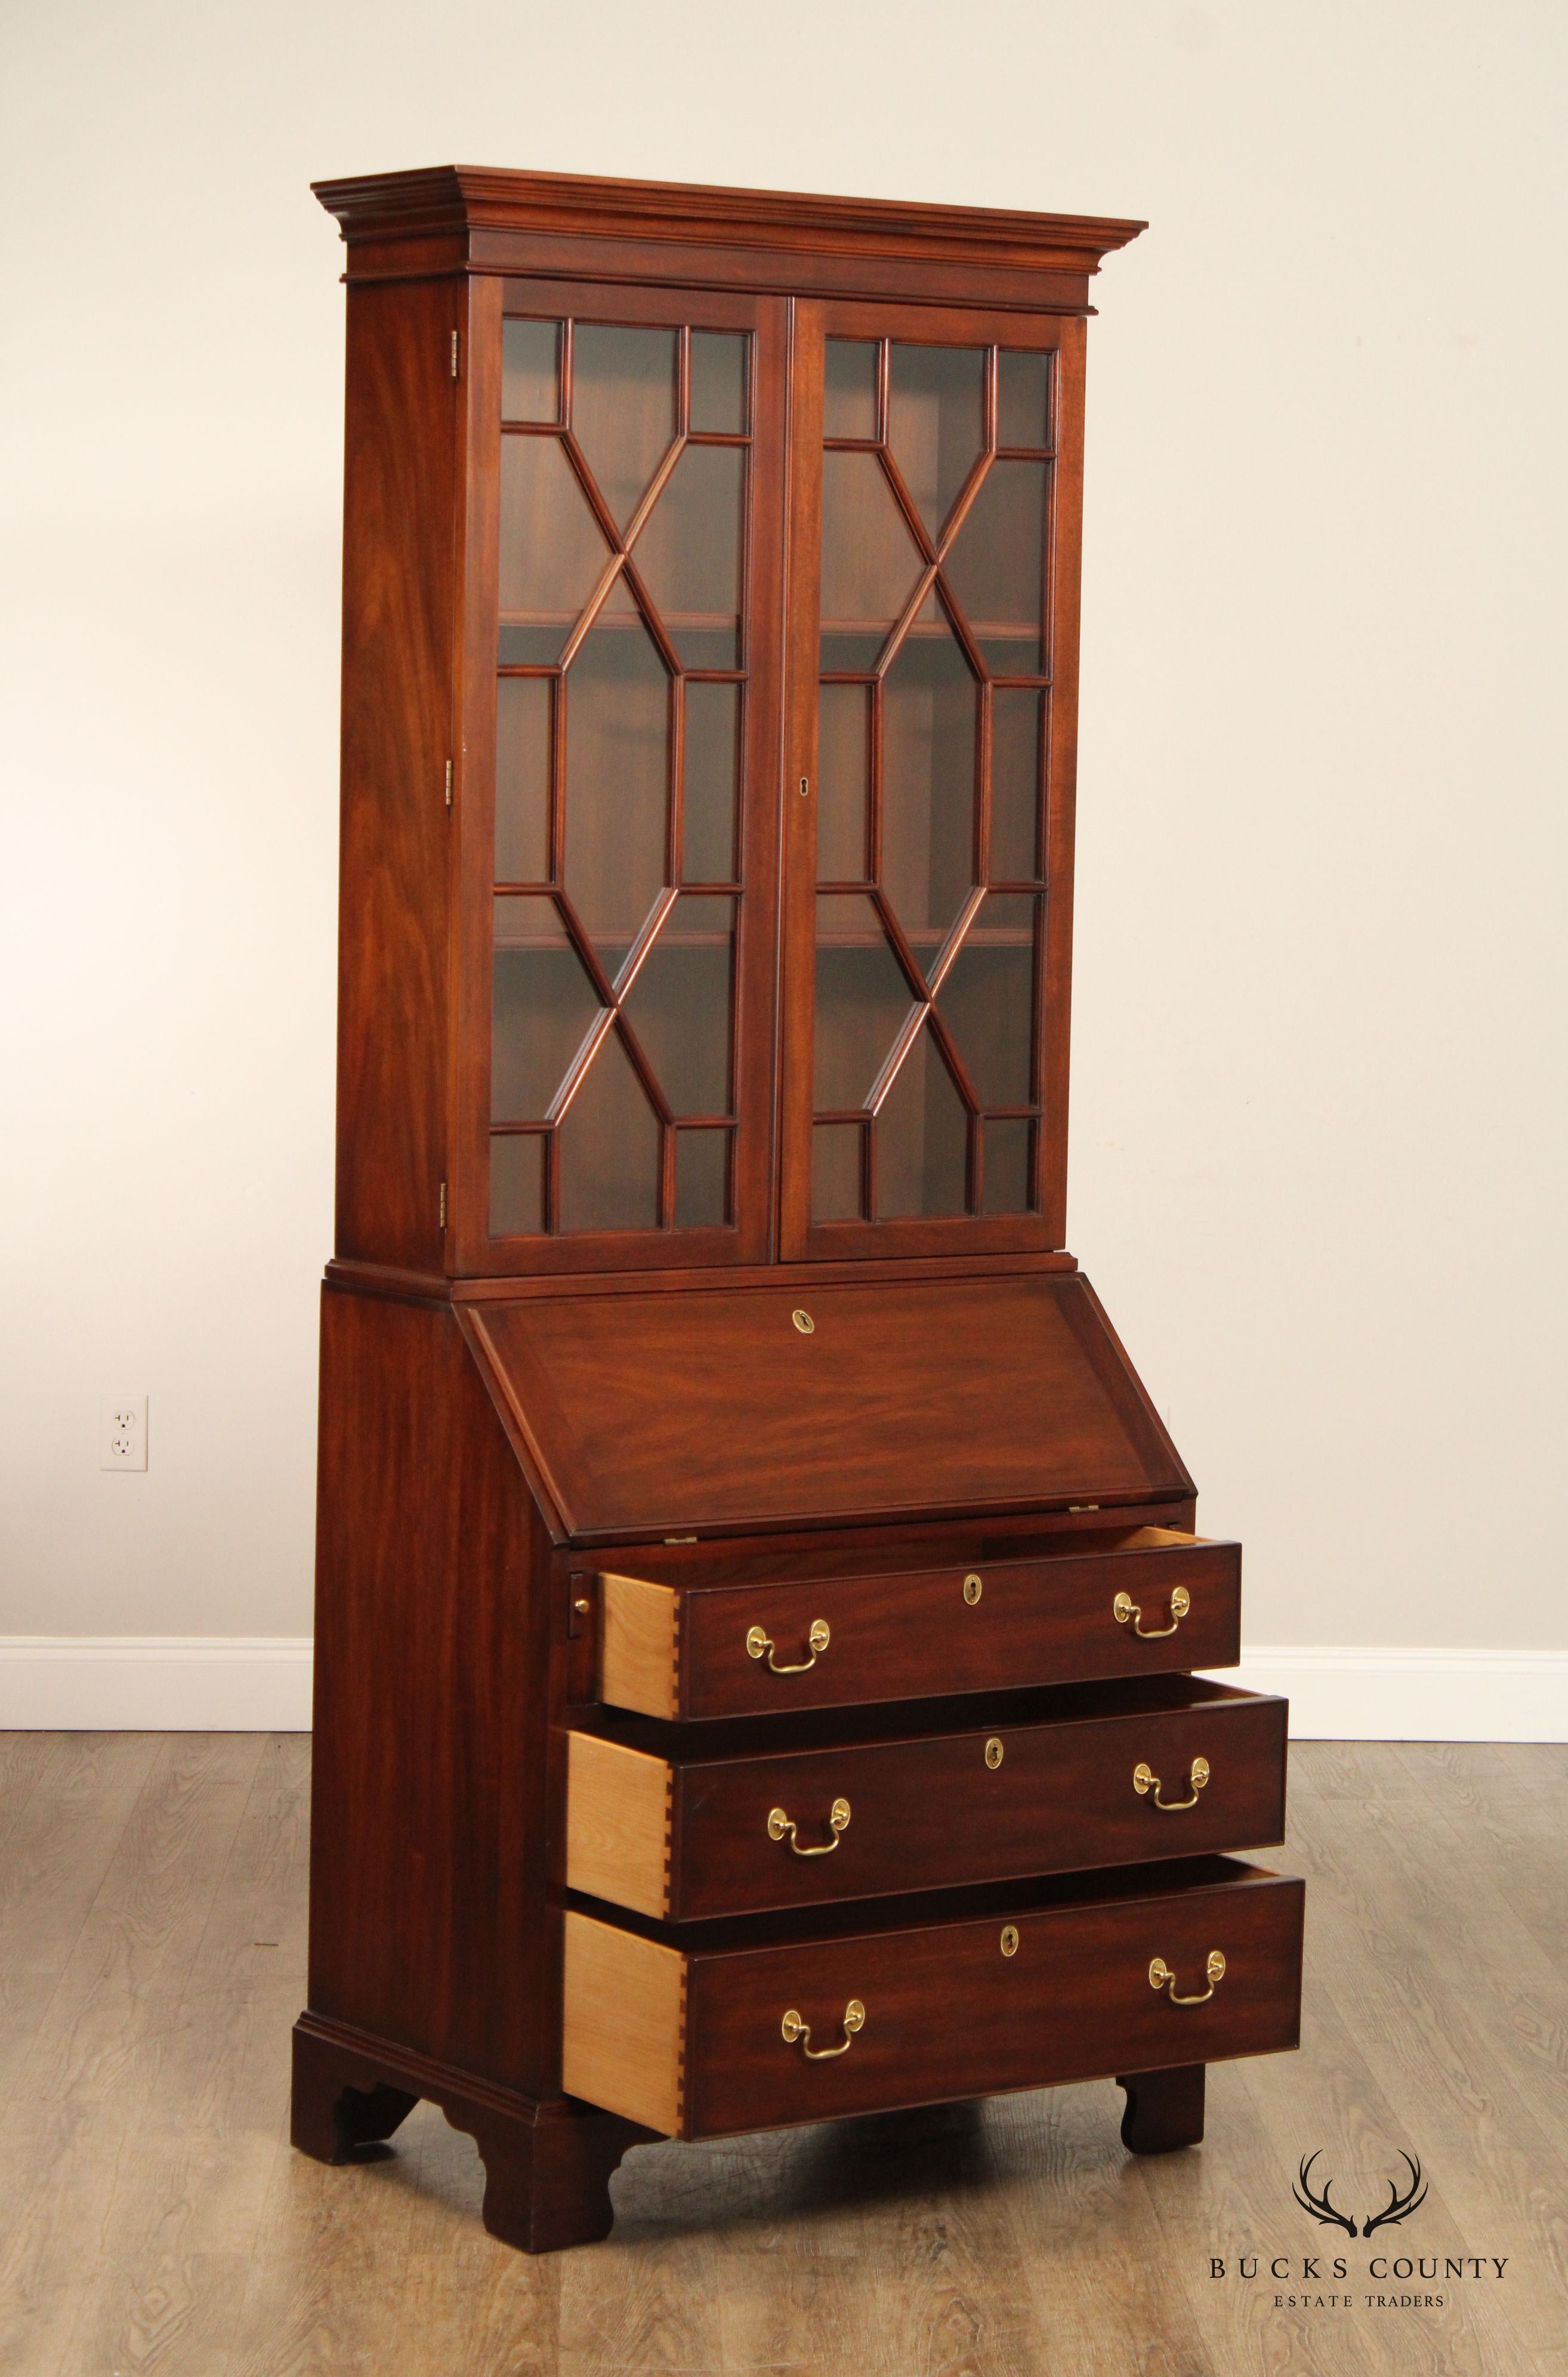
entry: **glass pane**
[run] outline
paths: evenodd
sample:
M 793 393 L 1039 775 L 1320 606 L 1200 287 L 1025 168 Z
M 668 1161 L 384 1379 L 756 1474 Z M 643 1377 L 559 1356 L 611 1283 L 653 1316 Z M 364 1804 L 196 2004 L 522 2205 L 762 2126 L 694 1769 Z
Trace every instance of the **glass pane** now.
M 869 898 L 861 895 L 828 895 L 817 900 L 815 1109 L 820 1112 L 844 1111 L 863 1105 L 912 1006 L 911 992 Z
M 1049 399 L 1051 357 L 1047 354 L 1002 351 L 999 358 L 999 445 L 1002 447 L 1045 448 L 1050 445 Z
M 984 447 L 984 351 L 893 345 L 891 356 L 888 445 L 929 532 L 937 535 Z
M 938 1002 L 983 1107 L 1026 1105 L 1033 1103 L 1031 1057 L 1033 1041 L 1035 899 L 1034 895 L 988 895 L 964 941 L 944 981 Z
M 623 1008 L 672 1111 L 678 1116 L 717 1116 L 731 1113 L 731 1057 L 736 916 L 734 898 L 679 897 L 641 964 Z
M 984 1211 L 991 1214 L 1020 1213 L 1031 1210 L 1030 1176 L 1034 1124 L 1025 1119 L 1009 1118 L 986 1122 L 984 1126 L 985 1182 Z
M 548 824 L 551 680 L 539 678 L 502 678 L 497 683 L 497 700 L 495 869 L 497 881 L 543 881 L 548 878 Z
M 676 1224 L 677 1227 L 723 1226 L 727 1221 L 729 1160 L 731 1135 L 727 1130 L 683 1130 L 676 1133 Z
M 819 881 L 865 881 L 868 876 L 868 810 L 871 689 L 857 686 L 831 685 L 820 687 L 818 775 L 817 872 Z
M 992 464 L 944 567 L 947 578 L 990 669 L 997 675 L 1039 675 L 1045 547 L 1044 535 L 1048 465 L 1043 462 L 1001 460 Z
M 554 902 L 543 896 L 496 899 L 493 976 L 491 1117 L 496 1122 L 545 1119 L 600 1009 L 587 973 L 569 942 Z
M 503 365 L 502 420 L 557 423 L 559 419 L 558 349 L 560 326 L 556 322 L 507 318 L 503 326 Z
M 670 679 L 640 618 L 633 610 L 624 618 L 600 619 L 585 639 L 565 679 L 566 782 L 563 881 L 580 916 L 613 975 L 665 881 Z
M 870 454 L 829 452 L 823 456 L 821 587 L 821 666 L 826 670 L 871 670 L 895 620 L 912 596 L 921 567 L 918 553 L 877 458 Z
M 815 1222 L 863 1219 L 862 1166 L 865 1132 L 861 1125 L 817 1125 L 812 1133 L 812 1217 Z
M 873 343 L 829 340 L 825 344 L 824 437 L 874 440 L 877 435 L 876 417 L 877 346 Z
M 877 1218 L 964 1213 L 966 1204 L 967 1115 L 929 1030 L 922 1029 L 901 1068 L 876 1121 Z
M 743 334 L 692 331 L 689 349 L 689 429 L 696 433 L 743 434 L 747 426 L 748 338 Z
M 609 561 L 609 551 L 557 436 L 508 436 L 501 440 L 499 548 L 500 663 L 554 663 Z
M 656 1227 L 660 1152 L 659 1124 L 616 1031 L 610 1030 L 596 1052 L 559 1128 L 560 1228 L 565 1231 Z
M 542 1135 L 513 1135 L 492 1137 L 490 1143 L 490 1235 L 497 1236 L 540 1233 L 544 1227 L 543 1177 L 545 1140 Z
M 961 910 L 974 880 L 974 817 L 978 687 L 946 621 L 938 612 L 928 625 L 917 620 L 900 649 L 887 676 L 884 698 L 882 883 L 923 966 L 929 963 Z
M 574 329 L 570 424 L 611 516 L 624 532 L 675 435 L 676 333 L 672 329 L 579 323 Z
M 738 665 L 744 448 L 687 446 L 636 543 L 633 558 L 684 667 L 730 670 Z
M 992 783 L 989 872 L 991 880 L 1041 880 L 1043 874 L 1040 824 L 1046 697 L 1043 693 L 1003 687 L 992 695 Z
M 685 707 L 682 878 L 687 881 L 719 882 L 736 880 L 736 826 L 739 746 L 740 688 L 736 686 L 685 682 Z

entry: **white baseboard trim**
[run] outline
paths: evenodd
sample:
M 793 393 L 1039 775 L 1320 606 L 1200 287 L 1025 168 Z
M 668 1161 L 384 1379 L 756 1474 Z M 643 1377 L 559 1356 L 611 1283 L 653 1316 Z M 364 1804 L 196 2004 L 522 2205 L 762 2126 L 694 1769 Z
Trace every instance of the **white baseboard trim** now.
M 1290 1737 L 1304 1739 L 1557 1742 L 1568 1741 L 1568 1651 L 1243 1645 L 1239 1667 L 1215 1672 L 1216 1679 L 1290 1698 Z
M 311 1726 L 311 1638 L 166 1637 L 114 1638 L 0 1637 L 0 1730 L 307 1731 Z M 1217 1680 L 1287 1695 L 1291 1700 L 1291 1735 L 1302 1738 L 1550 1742 L 1568 1741 L 1568 1651 L 1500 1652 L 1481 1650 L 1248 1645 L 1239 1668 L 1215 1671 Z
M 125 1731 L 310 1731 L 313 1646 L 312 1638 L 172 1637 L 109 1638 L 0 1637 L 0 1730 Z

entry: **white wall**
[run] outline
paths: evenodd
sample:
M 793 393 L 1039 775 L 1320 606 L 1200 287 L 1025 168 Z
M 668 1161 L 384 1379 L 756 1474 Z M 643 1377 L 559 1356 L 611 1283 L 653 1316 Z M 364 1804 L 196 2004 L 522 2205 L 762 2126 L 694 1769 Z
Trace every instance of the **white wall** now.
M 341 250 L 307 179 L 453 160 L 1151 217 L 1153 230 L 1103 273 L 1091 360 L 1071 1236 L 1202 1482 L 1208 1524 L 1248 1539 L 1249 1634 L 1259 1642 L 1520 1647 L 1568 1643 L 1555 1489 L 1563 1432 L 1562 1092 L 1563 12 L 1547 0 L 951 6 L 689 0 L 592 6 L 55 0 L 9 16 L 0 62 L 6 528 L 5 1211 L 1 1634 L 300 1636 L 309 1630 L 315 1290 L 329 1232 Z M 93 1443 L 101 1393 L 151 1393 L 148 1475 L 101 1475 Z

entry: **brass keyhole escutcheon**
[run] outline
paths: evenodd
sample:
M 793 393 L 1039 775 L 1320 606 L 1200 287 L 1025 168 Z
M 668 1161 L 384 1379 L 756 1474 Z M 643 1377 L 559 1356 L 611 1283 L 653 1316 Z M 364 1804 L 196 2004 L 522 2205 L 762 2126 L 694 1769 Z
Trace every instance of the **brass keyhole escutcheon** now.
M 987 1767 L 992 1770 L 999 1768 L 1003 1762 L 1004 1747 L 1000 1738 L 991 1737 L 986 1743 L 984 1755 Z
M 1197 1805 L 1198 1797 L 1210 1779 L 1212 1770 L 1209 1762 L 1200 1754 L 1191 1761 L 1189 1772 L 1189 1795 L 1186 1798 L 1167 1799 L 1161 1796 L 1163 1786 L 1160 1779 L 1144 1762 L 1140 1762 L 1133 1771 L 1133 1787 L 1140 1796 L 1153 1795 L 1153 1805 L 1165 1811 L 1179 1811 Z
M 811 1315 L 803 1308 L 797 1308 L 791 1314 L 793 1324 L 798 1332 L 804 1335 L 814 1333 L 815 1324 Z
M 1016 1927 L 1010 1924 L 1002 1929 L 999 1941 L 1000 1952 L 1004 1957 L 1010 1958 L 1016 1953 L 1020 1943 L 1020 1936 Z
M 963 1596 L 966 1604 L 973 1607 L 981 1600 L 983 1588 L 982 1578 L 977 1574 L 972 1572 L 965 1575 L 963 1583 Z

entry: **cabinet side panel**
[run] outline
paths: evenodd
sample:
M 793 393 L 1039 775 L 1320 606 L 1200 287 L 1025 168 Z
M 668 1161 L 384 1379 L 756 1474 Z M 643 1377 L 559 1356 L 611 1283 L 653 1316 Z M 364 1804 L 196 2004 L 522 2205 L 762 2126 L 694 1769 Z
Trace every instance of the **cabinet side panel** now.
M 547 1572 L 526 1487 L 449 1310 L 328 1290 L 323 1300 L 310 1980 L 311 2009 L 534 2096 L 553 2091 L 559 1916 L 546 1910 L 547 1706 L 550 1686 Z
M 452 287 L 440 283 L 351 288 L 348 302 L 342 688 L 337 1194 L 337 1253 L 429 1272 L 441 1270 L 440 1183 L 447 1176 L 445 1136 L 449 815 L 446 804 L 446 763 L 451 753 L 450 693 L 456 384 L 451 376 Z

